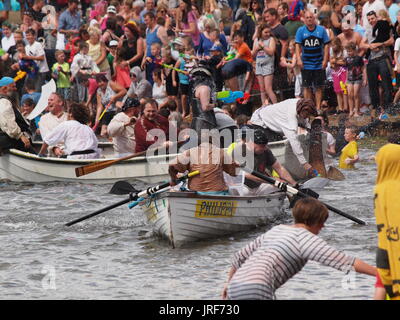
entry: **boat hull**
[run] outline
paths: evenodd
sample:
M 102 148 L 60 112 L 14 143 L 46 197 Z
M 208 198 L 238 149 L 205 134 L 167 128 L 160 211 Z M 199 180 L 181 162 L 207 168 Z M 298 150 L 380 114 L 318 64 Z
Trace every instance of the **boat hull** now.
M 193 242 L 215 238 L 253 229 L 259 226 L 267 225 L 283 214 L 283 206 L 285 195 L 280 192 L 264 196 L 247 196 L 243 197 L 225 196 L 208 196 L 198 195 L 193 192 L 168 192 L 159 195 L 141 204 L 141 208 L 147 220 L 152 226 L 153 232 L 159 236 L 168 240 L 173 247 L 180 247 Z

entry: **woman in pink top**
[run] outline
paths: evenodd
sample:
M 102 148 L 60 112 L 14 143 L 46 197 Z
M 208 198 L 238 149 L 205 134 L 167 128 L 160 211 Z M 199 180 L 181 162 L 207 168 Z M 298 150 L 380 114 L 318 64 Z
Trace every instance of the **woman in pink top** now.
M 179 22 L 175 30 L 176 33 L 182 32 L 186 35 L 190 36 L 193 40 L 196 52 L 200 41 L 200 32 L 197 26 L 197 20 L 195 12 L 192 9 L 191 0 L 180 0 L 179 6 L 176 12 L 176 21 Z

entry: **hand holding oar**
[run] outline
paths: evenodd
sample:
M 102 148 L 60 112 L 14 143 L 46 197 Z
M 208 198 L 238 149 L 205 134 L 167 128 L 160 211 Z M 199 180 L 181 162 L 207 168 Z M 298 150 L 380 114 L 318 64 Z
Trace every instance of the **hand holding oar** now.
M 147 197 L 155 193 L 169 190 L 171 186 L 171 182 L 167 182 L 162 184 L 154 186 L 155 187 L 150 187 L 141 191 L 137 191 L 133 186 L 129 193 L 130 194 L 129 198 L 123 200 L 119 202 L 94 212 L 90 214 L 67 223 L 66 226 L 71 226 L 77 223 L 95 216 L 132 201 L 137 200 L 133 206 L 130 206 L 130 208 L 136 205 L 141 201 L 142 201 Z M 122 182 L 116 182 L 111 190 L 112 193 L 117 194 L 121 194 L 117 189 L 117 184 L 122 185 L 124 190 L 130 189 L 126 187 L 126 182 L 120 183 Z M 179 182 L 192 177 L 199 174 L 199 171 L 194 171 L 183 176 L 176 180 L 180 181 Z
M 301 197 L 307 197 L 310 196 L 301 191 L 291 186 L 287 185 L 287 184 L 274 179 L 263 174 L 245 167 L 242 167 L 242 171 L 243 170 L 273 185 L 279 189 L 285 192 L 287 192 L 293 195 L 297 195 Z M 325 203 L 323 203 L 328 209 L 361 225 L 365 225 L 367 224 L 363 221 L 344 212 L 329 205 Z
M 104 169 L 110 166 L 118 163 L 122 161 L 128 160 L 136 157 L 145 156 L 147 151 L 141 151 L 124 157 L 113 160 L 108 160 L 96 162 L 80 167 L 75 168 L 75 173 L 77 178 L 78 177 L 91 173 Z M 181 141 L 175 144 L 179 147 L 187 141 Z M 157 151 L 161 149 L 165 147 L 163 146 L 156 149 L 154 150 Z

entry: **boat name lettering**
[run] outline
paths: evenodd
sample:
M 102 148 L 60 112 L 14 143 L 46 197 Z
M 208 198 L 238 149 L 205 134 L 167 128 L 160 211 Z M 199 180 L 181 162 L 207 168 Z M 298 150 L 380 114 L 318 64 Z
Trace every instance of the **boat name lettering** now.
M 195 213 L 195 217 L 202 218 L 225 217 L 234 217 L 237 205 L 237 201 L 227 200 L 229 201 L 211 200 L 197 200 Z

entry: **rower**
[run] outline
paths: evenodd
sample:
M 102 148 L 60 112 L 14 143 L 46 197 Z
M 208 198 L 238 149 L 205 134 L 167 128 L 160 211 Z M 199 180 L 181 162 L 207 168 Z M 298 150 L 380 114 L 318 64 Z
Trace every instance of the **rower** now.
M 288 99 L 281 102 L 259 108 L 253 114 L 250 120 L 251 123 L 267 129 L 268 135 L 275 136 L 281 136 L 277 139 L 282 139 L 284 135 L 288 139 L 294 153 L 300 164 L 308 174 L 312 174 L 313 170 L 312 166 L 308 163 L 304 155 L 303 149 L 297 135 L 299 126 L 309 127 L 309 120 L 310 116 L 317 116 L 318 114 L 313 100 L 309 99 Z M 271 138 L 269 140 L 273 141 Z
M 279 176 L 279 177 L 293 186 L 297 184 L 290 174 L 275 157 L 267 145 L 268 143 L 267 133 L 265 129 L 261 127 L 253 125 L 242 127 L 242 141 L 234 144 L 232 148 L 227 148 L 235 161 L 241 163 L 245 162 L 247 167 L 251 169 L 264 174 L 268 169 L 270 176 L 273 169 Z M 243 187 L 242 188 L 241 195 L 263 195 L 279 190 L 262 180 L 248 173 L 246 173 Z
M 13 92 L 16 91 L 15 81 L 9 77 L 4 77 L 0 79 L 0 151 L 15 148 L 22 151 L 36 153 L 31 146 L 30 135 L 31 137 L 30 127 L 14 103 L 10 98 Z
M 187 171 L 191 172 L 199 170 L 200 174 L 191 178 L 188 183 L 188 189 L 203 194 L 224 195 L 228 195 L 228 187 L 225 182 L 223 172 L 225 172 L 232 176 L 236 176 L 236 169 L 238 166 L 224 150 L 225 149 L 218 148 L 212 141 L 212 137 L 207 138 L 205 132 L 201 138 L 201 142 L 199 146 L 187 150 L 177 156 L 169 165 L 169 172 L 171 179 L 171 185 L 176 185 L 177 175 L 179 173 L 183 173 Z M 214 137 L 215 144 L 219 142 L 219 137 Z
M 69 107 L 68 116 L 68 120 L 62 123 L 44 137 L 44 142 L 41 149 L 40 148 L 39 156 L 44 157 L 49 145 L 55 145 L 63 141 L 65 146 L 63 157 L 70 159 L 95 159 L 100 158 L 101 153 L 98 147 L 98 141 L 96 136 L 92 129 L 87 124 L 90 120 L 90 114 L 88 108 L 82 104 L 74 103 Z

